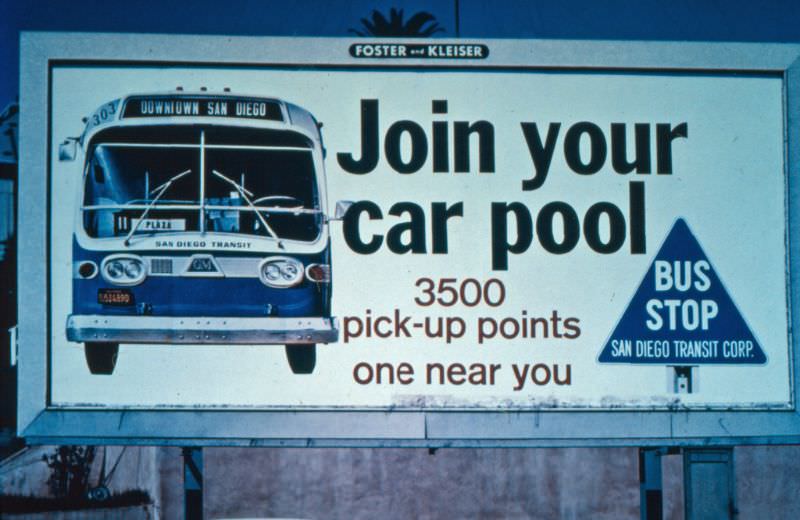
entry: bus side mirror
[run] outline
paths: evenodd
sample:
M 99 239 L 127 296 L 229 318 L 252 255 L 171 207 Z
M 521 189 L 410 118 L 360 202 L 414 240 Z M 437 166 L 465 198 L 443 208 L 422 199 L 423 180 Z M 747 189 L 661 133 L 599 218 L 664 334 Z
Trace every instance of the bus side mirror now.
M 59 161 L 74 161 L 76 157 L 77 153 L 77 143 L 78 139 L 73 137 L 69 137 L 64 142 L 59 145 Z
M 342 220 L 347 212 L 354 203 L 351 201 L 344 200 L 346 201 L 337 201 L 334 216 L 331 220 L 337 221 Z

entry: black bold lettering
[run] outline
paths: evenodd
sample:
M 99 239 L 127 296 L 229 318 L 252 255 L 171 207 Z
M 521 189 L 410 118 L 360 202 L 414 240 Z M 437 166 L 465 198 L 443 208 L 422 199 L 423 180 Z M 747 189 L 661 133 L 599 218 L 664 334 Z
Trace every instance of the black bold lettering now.
M 575 172 L 584 175 L 588 175 L 596 173 L 601 169 L 605 161 L 607 154 L 607 145 L 602 131 L 596 124 L 589 122 L 580 122 L 570 127 L 565 136 L 564 147 L 565 159 L 570 168 Z M 580 143 L 581 139 L 584 134 L 589 137 L 591 148 L 589 161 L 584 163 L 580 154 Z
M 449 207 L 443 202 L 436 202 L 432 204 L 432 252 L 435 254 L 444 254 L 448 253 L 448 230 L 447 223 L 449 219 L 456 216 L 463 217 L 463 202 L 456 203 Z
M 365 99 L 361 101 L 361 155 L 359 160 L 354 159 L 353 154 L 337 153 L 337 160 L 342 169 L 350 173 L 357 174 L 365 174 L 371 172 L 376 167 L 378 160 L 378 148 L 379 144 L 378 127 L 378 99 Z
M 445 121 L 436 121 L 432 123 L 433 145 L 433 172 L 438 173 L 449 172 L 449 146 L 448 123 Z M 447 114 L 447 100 L 432 100 L 432 112 L 435 114 Z
M 535 174 L 533 178 L 522 181 L 522 191 L 529 191 L 535 190 L 542 186 L 548 175 L 560 127 L 560 123 L 550 123 L 545 144 L 542 144 L 541 138 L 536 123 L 527 123 L 523 122 L 521 125 L 532 160 L 534 164 Z
M 387 245 L 392 252 L 399 254 L 403 254 L 410 251 L 413 253 L 426 253 L 425 224 L 425 215 L 423 209 L 416 204 L 409 202 L 399 202 L 390 207 L 389 214 L 395 216 L 400 216 L 406 212 L 410 217 L 409 222 L 403 222 L 393 225 L 387 234 Z M 408 233 L 408 241 L 404 244 L 402 237 L 404 233 Z
M 492 240 L 492 270 L 508 270 L 508 252 L 518 254 L 527 250 L 532 241 L 532 220 L 529 212 L 524 204 L 516 202 L 508 204 L 496 201 L 492 206 L 491 214 Z M 512 244 L 508 242 L 508 226 L 507 217 L 509 213 L 514 213 L 516 224 L 516 241 Z
M 638 181 L 629 183 L 629 216 L 630 238 L 630 248 L 631 254 L 646 254 L 645 192 L 644 182 Z
M 688 126 L 686 122 L 678 124 L 673 130 L 670 124 L 657 124 L 656 130 L 657 136 L 657 174 L 672 174 L 672 141 L 678 138 L 688 138 Z
M 473 132 L 478 134 L 479 154 L 479 171 L 482 173 L 493 173 L 495 169 L 494 134 L 494 129 L 491 123 L 484 121 L 478 121 L 472 124 L 465 122 L 454 122 L 454 141 L 455 173 L 462 173 L 469 172 L 470 168 L 470 136 Z
M 624 123 L 611 123 L 611 130 L 612 158 L 612 166 L 616 172 L 625 174 L 629 173 L 635 169 L 638 174 L 647 174 L 651 173 L 650 139 L 650 124 L 635 124 L 634 128 L 635 140 L 635 159 L 630 163 L 627 158 L 627 149 L 626 126 Z
M 584 217 L 583 231 L 588 244 L 594 251 L 604 254 L 608 254 L 618 251 L 623 244 L 625 239 L 625 219 L 621 210 L 613 204 L 609 202 L 600 202 L 591 206 Z M 600 233 L 600 219 L 603 214 L 608 215 L 609 225 L 609 238 L 607 242 L 603 243 Z
M 556 201 L 547 204 L 542 208 L 537 217 L 536 225 L 536 229 L 539 240 L 544 249 L 553 254 L 563 254 L 572 250 L 576 245 L 580 237 L 580 225 L 578 217 L 574 209 L 569 204 L 562 202 Z M 556 214 L 560 214 L 563 222 L 563 239 L 560 243 L 555 239 L 554 232 L 554 219 Z
M 352 251 L 361 254 L 371 254 L 377 251 L 380 247 L 384 238 L 380 235 L 374 235 L 369 242 L 363 242 L 359 232 L 359 221 L 362 213 L 366 213 L 369 218 L 373 220 L 380 220 L 383 216 L 379 207 L 374 203 L 370 201 L 360 201 L 353 204 L 346 213 L 343 220 L 343 232 L 345 240 Z
M 413 173 L 419 170 L 427 159 L 428 147 L 426 135 L 422 127 L 414 121 L 406 120 L 394 122 L 388 130 L 385 137 L 384 150 L 387 160 L 392 168 L 399 173 L 404 174 L 408 174 Z M 401 139 L 403 133 L 408 133 L 411 141 L 411 155 L 408 162 L 403 162 L 401 151 Z

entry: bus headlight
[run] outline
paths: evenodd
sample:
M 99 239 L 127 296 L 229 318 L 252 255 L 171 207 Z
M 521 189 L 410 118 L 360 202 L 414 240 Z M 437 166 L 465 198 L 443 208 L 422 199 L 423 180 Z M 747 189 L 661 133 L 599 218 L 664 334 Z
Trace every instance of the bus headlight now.
M 302 282 L 304 274 L 304 268 L 302 263 L 292 258 L 286 257 L 272 257 L 264 260 L 259 267 L 259 275 L 261 280 L 265 285 L 276 288 L 287 288 L 297 285 Z
M 105 258 L 102 263 L 100 271 L 105 281 L 113 284 L 130 286 L 139 284 L 145 279 L 146 273 L 142 259 L 136 255 L 112 255 Z

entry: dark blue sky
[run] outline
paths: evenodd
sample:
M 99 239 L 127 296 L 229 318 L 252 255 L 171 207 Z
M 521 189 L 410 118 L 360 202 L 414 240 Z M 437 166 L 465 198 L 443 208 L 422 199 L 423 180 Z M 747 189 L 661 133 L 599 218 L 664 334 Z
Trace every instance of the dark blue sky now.
M 115 0 L 0 0 L 0 62 L 4 66 L 0 78 L 0 109 L 16 97 L 18 90 L 19 52 L 18 39 L 20 30 L 255 35 L 351 36 L 347 29 L 360 27 L 360 18 L 367 17 L 374 8 L 386 13 L 393 6 L 403 8 L 407 16 L 421 10 L 431 12 L 445 31 L 437 33 L 437 37 L 455 37 L 457 27 L 462 38 L 508 38 L 736 41 L 800 42 L 800 1 L 778 0 L 760 2 L 741 0 L 568 0 L 547 2 L 539 0 L 388 0 L 301 0 L 289 2 L 277 0 L 130 0 L 126 2 Z

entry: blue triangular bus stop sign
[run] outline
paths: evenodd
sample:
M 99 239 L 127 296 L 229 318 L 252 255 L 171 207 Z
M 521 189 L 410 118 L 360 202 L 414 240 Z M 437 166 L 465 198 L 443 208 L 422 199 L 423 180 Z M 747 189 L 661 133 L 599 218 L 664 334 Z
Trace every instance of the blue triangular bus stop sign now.
M 763 364 L 767 362 L 764 352 L 716 273 L 697 240 L 683 219 L 678 219 L 671 230 L 624 313 L 602 349 L 598 359 L 600 363 L 656 364 L 674 365 L 721 364 Z

